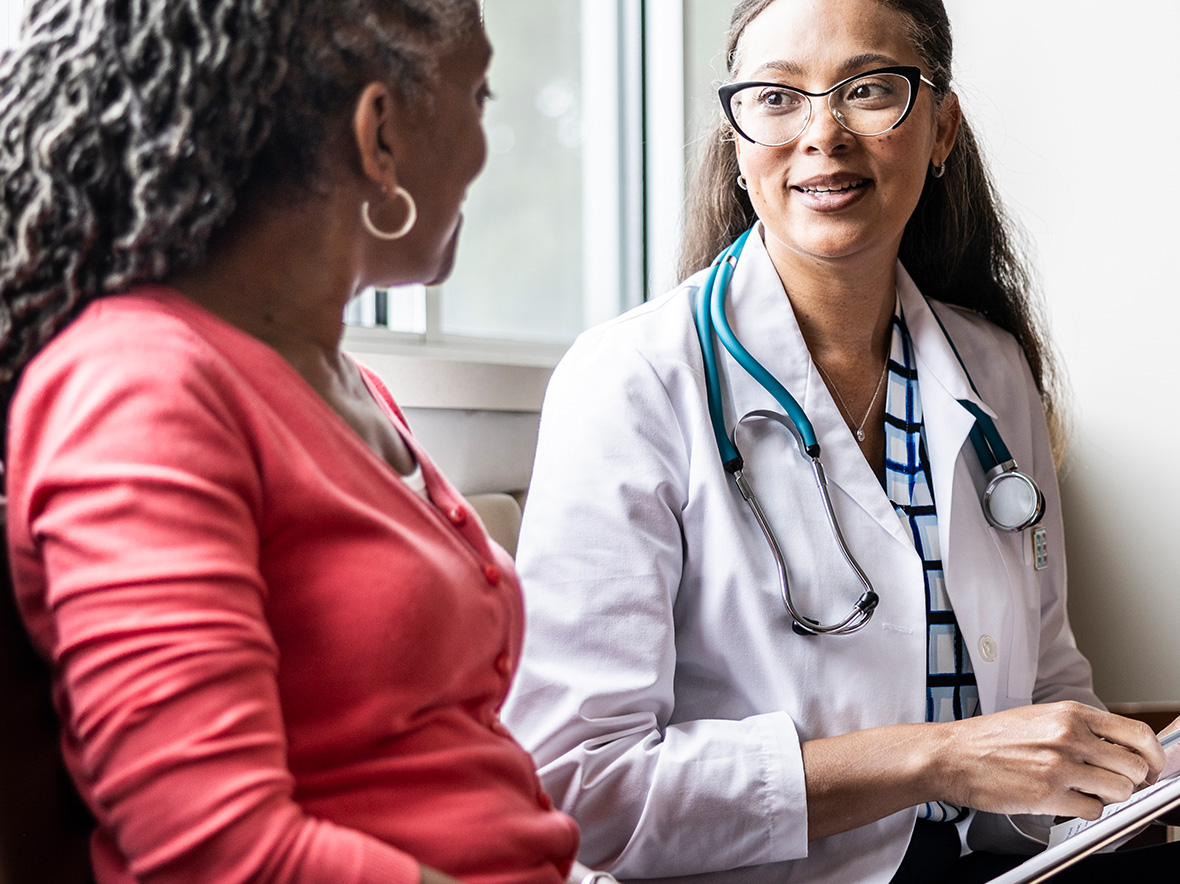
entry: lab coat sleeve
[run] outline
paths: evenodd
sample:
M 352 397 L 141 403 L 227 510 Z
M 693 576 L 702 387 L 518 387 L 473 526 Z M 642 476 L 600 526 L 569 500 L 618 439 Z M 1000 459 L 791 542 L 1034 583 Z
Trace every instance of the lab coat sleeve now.
M 673 721 L 676 665 L 676 607 L 684 560 L 681 514 L 688 492 L 693 447 L 703 440 L 689 425 L 705 406 L 698 368 L 683 363 L 656 366 L 615 327 L 615 333 L 591 332 L 581 338 L 555 372 L 546 397 L 532 487 L 521 532 L 519 560 L 528 617 L 523 661 L 505 711 L 506 721 L 536 759 L 546 788 L 583 829 L 581 860 L 625 877 L 647 878 L 719 870 L 802 857 L 807 854 L 806 801 L 799 738 L 786 712 L 771 712 L 740 720 Z

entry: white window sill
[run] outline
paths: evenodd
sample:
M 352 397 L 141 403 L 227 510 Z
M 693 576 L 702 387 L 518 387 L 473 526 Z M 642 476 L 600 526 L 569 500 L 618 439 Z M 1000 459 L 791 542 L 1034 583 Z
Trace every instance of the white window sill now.
M 418 336 L 397 334 L 381 329 L 350 327 L 345 332 L 343 347 L 359 361 L 374 371 L 385 381 L 398 404 L 403 408 L 519 412 L 539 412 L 549 376 L 564 350 L 564 346 L 477 340 L 451 339 L 435 342 L 424 341 Z

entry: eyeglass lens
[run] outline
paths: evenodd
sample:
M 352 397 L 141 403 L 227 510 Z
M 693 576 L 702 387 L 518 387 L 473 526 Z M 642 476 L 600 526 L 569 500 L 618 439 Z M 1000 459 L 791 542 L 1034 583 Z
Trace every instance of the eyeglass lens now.
M 910 100 L 910 81 L 904 76 L 892 73 L 879 73 L 853 79 L 828 95 L 828 105 L 835 119 L 848 131 L 863 136 L 881 135 L 897 124 L 905 114 Z M 799 137 L 807 126 L 811 113 L 811 98 L 788 87 L 758 85 L 739 90 L 730 99 L 731 110 L 738 129 L 749 139 L 766 146 L 783 146 Z

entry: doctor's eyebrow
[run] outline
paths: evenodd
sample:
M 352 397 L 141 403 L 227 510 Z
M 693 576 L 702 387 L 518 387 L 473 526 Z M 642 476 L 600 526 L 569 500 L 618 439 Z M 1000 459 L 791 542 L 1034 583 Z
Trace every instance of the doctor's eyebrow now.
M 852 75 L 868 67 L 896 66 L 901 63 L 894 57 L 878 53 L 863 53 L 845 60 L 840 67 L 845 74 Z
M 862 70 L 875 66 L 894 66 L 899 64 L 898 60 L 888 55 L 872 52 L 859 54 L 846 59 L 840 63 L 838 70 L 844 75 L 852 75 Z M 773 60 L 764 63 L 750 73 L 750 79 L 758 79 L 768 74 L 777 74 L 791 78 L 802 78 L 804 74 L 803 68 L 795 62 L 784 60 Z
M 749 74 L 751 79 L 756 79 L 769 73 L 776 73 L 785 75 L 789 77 L 802 77 L 802 69 L 796 64 L 792 62 L 779 60 L 765 62 Z

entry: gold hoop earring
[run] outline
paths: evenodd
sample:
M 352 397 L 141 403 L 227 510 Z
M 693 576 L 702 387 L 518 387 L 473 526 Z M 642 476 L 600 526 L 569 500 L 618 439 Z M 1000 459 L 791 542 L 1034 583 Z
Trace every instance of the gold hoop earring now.
M 367 231 L 376 238 L 387 241 L 397 240 L 408 234 L 415 224 L 417 219 L 417 206 L 412 196 L 404 187 L 396 186 L 393 192 L 393 196 L 401 198 L 406 202 L 407 212 L 407 218 L 401 227 L 394 231 L 385 231 L 378 228 L 373 222 L 370 215 L 370 203 L 367 199 L 362 204 L 361 210 L 362 222 Z
M 945 174 L 947 166 L 946 161 L 938 165 L 932 165 L 932 176 L 936 179 L 941 179 Z

